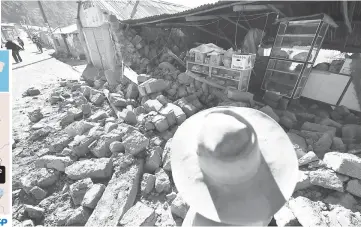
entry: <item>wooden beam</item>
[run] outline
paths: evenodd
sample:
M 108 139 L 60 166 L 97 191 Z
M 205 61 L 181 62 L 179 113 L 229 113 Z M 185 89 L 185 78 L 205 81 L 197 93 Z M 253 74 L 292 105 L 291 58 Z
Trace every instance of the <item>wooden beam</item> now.
M 245 11 L 243 12 L 248 11 L 260 11 L 267 10 L 269 9 L 268 5 L 235 5 L 233 6 L 233 10 L 234 12 Z M 282 7 L 284 6 L 282 5 L 276 5 L 281 8 Z
M 129 20 L 133 19 L 134 15 L 136 14 L 137 8 L 140 2 L 140 0 L 137 0 L 133 8 L 129 19 L 131 19 Z M 126 26 L 125 32 L 126 34 L 129 28 L 129 24 Z
M 236 25 L 241 28 L 247 31 L 250 30 L 248 29 L 242 25 L 238 23 L 237 23 L 225 16 L 221 16 L 221 18 L 235 25 Z
M 218 19 L 218 17 L 213 15 L 208 15 L 210 16 L 188 16 L 185 18 L 187 22 L 192 21 L 198 21 L 209 20 Z
M 287 17 L 287 15 L 283 13 L 280 9 L 279 10 L 277 6 L 276 8 L 276 6 L 272 4 L 268 4 L 267 6 L 269 9 L 283 17 Z
M 186 64 L 176 55 L 170 50 L 171 49 L 166 48 L 168 54 L 174 59 L 181 65 L 185 68 L 186 68 Z
M 204 24 L 196 23 L 159 23 L 154 26 L 159 27 L 190 27 L 201 26 Z M 148 25 L 146 26 L 150 26 L 152 25 Z

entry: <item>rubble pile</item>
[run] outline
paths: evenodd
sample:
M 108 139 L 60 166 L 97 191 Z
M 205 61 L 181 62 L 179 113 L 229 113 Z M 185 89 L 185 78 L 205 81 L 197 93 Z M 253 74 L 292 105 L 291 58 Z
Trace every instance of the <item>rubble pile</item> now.
M 49 96 L 48 103 L 59 109 L 54 115 L 59 116 L 56 127 L 46 126 L 46 119 L 39 109 L 29 114 L 31 133 L 27 141 L 22 141 L 23 146 L 38 146 L 36 153 L 35 170 L 25 174 L 18 180 L 14 180 L 13 187 L 14 225 L 21 223 L 28 226 L 114 226 L 121 225 L 128 226 L 145 225 L 168 226 L 180 225 L 185 217 L 189 207 L 178 193 L 172 178 L 170 157 L 172 137 L 179 126 L 188 118 L 203 109 L 219 105 L 250 107 L 258 109 L 271 117 L 284 128 L 295 147 L 299 161 L 300 170 L 299 182 L 292 198 L 275 216 L 278 226 L 300 225 L 305 226 L 361 226 L 361 131 L 360 118 L 343 106 L 331 111 L 323 111 L 315 105 L 302 111 L 285 110 L 255 103 L 252 94 L 232 89 L 222 90 L 200 81 L 178 68 L 176 63 L 159 58 L 155 62 L 156 66 L 149 68 L 144 54 L 139 54 L 141 49 L 146 47 L 141 38 L 130 30 L 133 37 L 123 37 L 124 48 L 135 58 L 127 60 L 134 66 L 134 61 L 140 60 L 136 83 L 126 77 L 120 77 L 120 71 L 114 70 L 100 71 L 91 66 L 87 67 L 83 74 L 83 81 L 61 81 L 58 88 Z M 114 23 L 112 29 L 120 33 L 120 27 Z M 135 47 L 134 53 L 129 42 Z M 33 127 L 38 125 L 43 123 L 43 127 Z

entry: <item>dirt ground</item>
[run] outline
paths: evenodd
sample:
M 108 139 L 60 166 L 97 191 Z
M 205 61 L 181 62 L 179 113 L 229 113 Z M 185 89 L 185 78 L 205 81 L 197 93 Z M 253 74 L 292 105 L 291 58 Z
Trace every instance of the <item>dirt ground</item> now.
M 41 54 L 37 52 L 36 46 L 27 40 L 25 47 L 25 51 L 20 52 L 23 62 L 18 64 L 13 63 L 12 80 L 12 110 L 13 108 L 12 117 L 13 139 L 18 142 L 16 147 L 13 151 L 13 179 L 19 179 L 18 174 L 23 175 L 32 168 L 29 164 L 37 157 L 35 154 L 38 147 L 23 147 L 22 143 L 31 131 L 29 123 L 30 123 L 27 113 L 37 108 L 41 108 L 44 115 L 44 120 L 49 120 L 48 116 L 56 110 L 53 110 L 50 104 L 44 106 L 45 100 L 49 98 L 53 88 L 58 86 L 57 80 L 65 79 L 79 79 L 81 74 L 70 66 L 56 59 L 51 57 L 53 50 L 46 50 Z M 22 97 L 22 95 L 29 87 L 34 87 L 40 90 L 41 94 L 35 97 Z M 55 126 L 56 121 L 52 122 L 48 122 L 40 121 L 40 124 L 48 125 L 53 123 Z

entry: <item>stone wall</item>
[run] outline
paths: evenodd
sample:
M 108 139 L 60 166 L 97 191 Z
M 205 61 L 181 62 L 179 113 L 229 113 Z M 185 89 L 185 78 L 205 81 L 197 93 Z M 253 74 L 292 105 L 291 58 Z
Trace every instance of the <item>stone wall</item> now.
M 118 64 L 120 65 L 123 59 L 125 65 L 129 66 L 138 73 L 148 73 L 166 58 L 163 53 L 166 47 L 181 58 L 185 58 L 185 53 L 188 48 L 189 39 L 187 39 L 184 33 L 179 29 L 172 28 L 167 29 L 150 27 L 139 27 L 126 29 L 126 25 L 120 23 L 114 16 L 110 16 L 109 21 L 111 25 L 111 33 L 115 46 Z

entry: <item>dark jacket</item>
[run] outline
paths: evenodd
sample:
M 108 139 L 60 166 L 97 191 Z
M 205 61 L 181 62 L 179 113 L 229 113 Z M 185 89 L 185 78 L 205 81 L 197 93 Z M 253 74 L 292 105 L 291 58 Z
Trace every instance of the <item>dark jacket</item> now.
M 17 40 L 21 46 L 24 46 L 24 44 L 23 40 L 19 39 L 17 39 Z
M 22 49 L 22 48 L 13 42 L 12 41 L 8 41 L 5 45 L 6 48 L 9 49 L 13 50 L 14 51 L 18 51 Z

